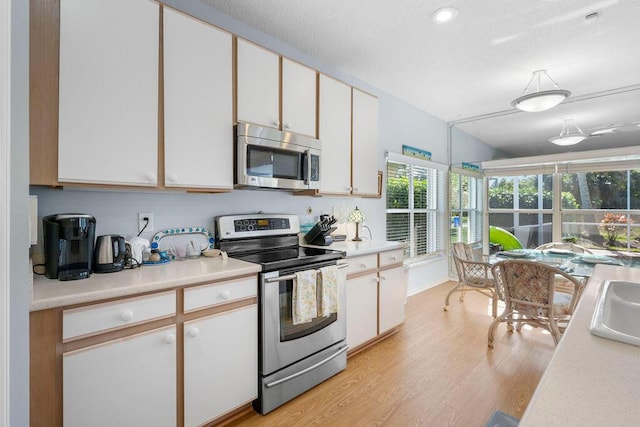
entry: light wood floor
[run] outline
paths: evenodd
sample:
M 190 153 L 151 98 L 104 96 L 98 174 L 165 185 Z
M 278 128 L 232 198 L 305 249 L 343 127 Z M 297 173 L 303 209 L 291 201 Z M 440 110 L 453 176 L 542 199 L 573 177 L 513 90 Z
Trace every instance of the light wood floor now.
M 496 408 L 520 419 L 554 350 L 553 339 L 541 329 L 525 329 L 521 332 L 508 333 L 504 324 L 497 327 L 494 351 L 487 348 L 487 331 L 491 320 L 489 299 L 475 292 L 468 293 L 462 303 L 454 293 L 448 313 L 443 311 L 444 297 L 454 282 L 449 282 L 408 298 L 406 321 L 399 332 L 371 348 L 349 359 L 347 369 L 265 416 L 253 413 L 234 422 L 235 426 L 483 426 Z

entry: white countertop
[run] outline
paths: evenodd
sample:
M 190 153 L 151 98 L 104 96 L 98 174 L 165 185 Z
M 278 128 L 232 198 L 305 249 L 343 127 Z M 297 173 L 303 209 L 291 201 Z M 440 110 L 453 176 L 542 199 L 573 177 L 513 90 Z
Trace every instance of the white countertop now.
M 201 258 L 182 261 L 173 261 L 165 265 L 145 265 L 139 268 L 123 270 L 119 272 L 98 274 L 94 273 L 87 279 L 68 281 L 60 281 L 37 275 L 34 279 L 32 300 L 30 306 L 30 311 L 34 311 L 83 303 L 173 288 L 179 286 L 201 283 L 260 272 L 262 266 L 230 258 L 224 261 L 221 257 L 210 258 L 200 257 Z
M 554 354 L 520 422 L 518 427 L 535 426 L 638 426 L 640 422 L 640 347 L 598 337 L 591 335 L 589 329 L 599 290 L 605 280 L 619 280 L 640 282 L 640 268 L 634 268 L 603 265 L 597 265 L 586 287 L 577 309 Z
M 392 241 L 384 241 L 364 240 L 357 242 L 347 240 L 339 242 L 335 242 L 328 246 L 315 246 L 306 244 L 302 237 L 300 243 L 302 246 L 323 248 L 345 252 L 347 257 L 350 257 L 364 255 L 403 248 L 404 244 L 405 243 Z

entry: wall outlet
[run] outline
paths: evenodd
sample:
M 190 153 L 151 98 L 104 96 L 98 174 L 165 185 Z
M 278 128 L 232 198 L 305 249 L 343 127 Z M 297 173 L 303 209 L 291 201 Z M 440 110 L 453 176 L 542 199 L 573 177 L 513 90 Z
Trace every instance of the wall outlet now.
M 148 213 L 144 212 L 146 213 L 138 213 L 138 231 L 139 233 L 144 229 L 145 232 L 152 231 L 154 230 L 153 219 L 153 213 Z M 147 221 L 148 219 L 148 223 L 147 225 Z M 146 224 L 146 229 L 145 227 Z

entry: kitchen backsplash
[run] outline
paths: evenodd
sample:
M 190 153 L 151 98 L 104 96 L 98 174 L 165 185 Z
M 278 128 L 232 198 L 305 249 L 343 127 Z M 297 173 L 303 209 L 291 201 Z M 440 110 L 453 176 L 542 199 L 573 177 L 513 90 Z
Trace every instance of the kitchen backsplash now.
M 356 198 L 295 196 L 285 191 L 263 190 L 235 190 L 229 193 L 213 194 L 197 194 L 174 192 L 163 193 L 159 192 L 69 189 L 60 190 L 46 187 L 32 186 L 29 193 L 38 196 L 38 245 L 33 248 L 34 261 L 42 251 L 42 216 L 58 213 L 86 213 L 96 217 L 96 235 L 117 234 L 127 237 L 137 235 L 138 212 L 149 212 L 153 214 L 154 231 L 144 231 L 142 236 L 150 240 L 154 234 L 163 229 L 187 226 L 199 226 L 214 231 L 214 217 L 222 215 L 257 212 L 298 214 L 302 225 L 311 222 L 315 222 L 320 214 L 333 214 L 342 222 L 346 221 L 347 214 L 357 206 L 366 216 L 365 225 L 371 229 L 373 240 L 385 240 L 385 208 L 384 199 L 368 199 Z M 360 234 L 365 238 L 370 235 L 366 232 Z

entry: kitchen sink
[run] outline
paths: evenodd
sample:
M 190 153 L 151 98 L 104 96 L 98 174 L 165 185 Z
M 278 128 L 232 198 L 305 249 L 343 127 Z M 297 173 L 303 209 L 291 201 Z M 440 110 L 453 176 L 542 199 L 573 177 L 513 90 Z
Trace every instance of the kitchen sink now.
M 591 334 L 605 338 L 619 341 L 634 345 L 640 346 L 640 283 L 621 281 L 605 281 L 599 293 L 590 328 Z

